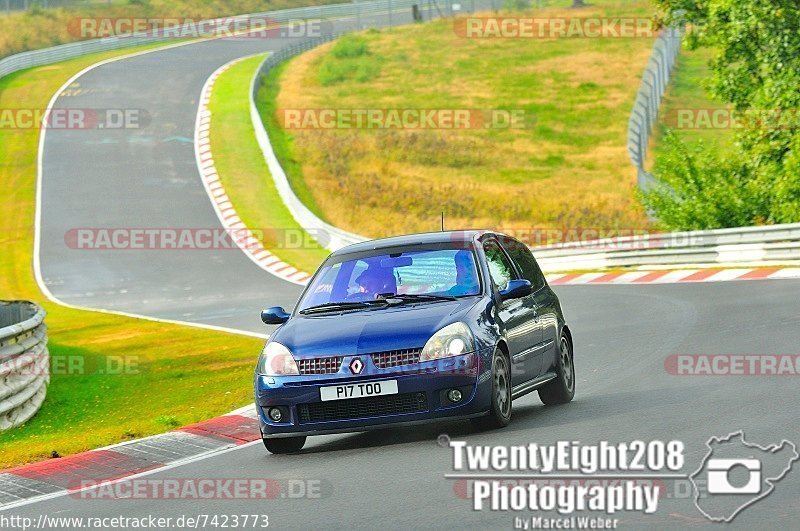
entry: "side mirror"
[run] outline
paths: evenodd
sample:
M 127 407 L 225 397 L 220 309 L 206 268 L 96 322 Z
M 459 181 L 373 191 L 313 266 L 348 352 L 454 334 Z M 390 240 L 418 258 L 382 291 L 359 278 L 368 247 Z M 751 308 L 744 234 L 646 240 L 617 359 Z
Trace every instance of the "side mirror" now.
M 505 289 L 504 289 L 499 292 L 502 300 L 516 299 L 524 297 L 532 293 L 532 285 L 530 281 L 523 279 L 516 279 L 509 281 Z
M 290 315 L 280 306 L 272 307 L 266 309 L 261 312 L 261 320 L 266 324 L 273 325 L 277 325 L 285 323 L 289 319 Z

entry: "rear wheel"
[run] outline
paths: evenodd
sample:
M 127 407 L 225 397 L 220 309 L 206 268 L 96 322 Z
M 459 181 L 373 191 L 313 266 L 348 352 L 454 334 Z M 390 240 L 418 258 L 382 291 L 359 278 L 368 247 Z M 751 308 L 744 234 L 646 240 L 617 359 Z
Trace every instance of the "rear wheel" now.
M 492 367 L 492 396 L 491 407 L 488 415 L 471 420 L 473 424 L 477 429 L 494 429 L 507 426 L 510 422 L 512 412 L 511 385 L 511 379 L 510 368 L 506 356 L 500 349 L 496 349 L 493 356 Z
M 562 332 L 559 344 L 559 357 L 556 371 L 557 377 L 549 382 L 538 391 L 540 398 L 544 404 L 551 405 L 567 403 L 573 399 L 575 392 L 575 374 L 573 360 L 573 355 L 571 342 L 566 334 Z
M 268 451 L 273 454 L 283 454 L 299 452 L 303 447 L 306 441 L 306 436 L 300 437 L 274 438 L 264 438 L 262 439 L 265 446 Z

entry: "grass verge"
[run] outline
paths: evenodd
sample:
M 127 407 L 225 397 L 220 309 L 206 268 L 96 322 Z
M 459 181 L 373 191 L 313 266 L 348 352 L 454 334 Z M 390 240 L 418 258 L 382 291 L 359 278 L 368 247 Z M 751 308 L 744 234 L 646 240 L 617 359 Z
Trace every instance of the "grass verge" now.
M 297 223 L 281 200 L 255 137 L 250 112 L 249 88 L 252 77 L 265 56 L 261 55 L 247 59 L 234 65 L 220 76 L 215 83 L 209 107 L 212 113 L 210 141 L 216 167 L 222 183 L 238 214 L 248 228 L 261 231 L 263 245 L 279 258 L 305 272 L 313 273 L 321 262 L 329 253 L 318 245 Z
M 222 414 L 251 401 L 252 368 L 262 343 L 259 339 L 99 313 L 74 310 L 46 301 L 35 283 L 32 267 L 38 139 L 40 131 L 0 129 L 0 242 L 0 299 L 32 299 L 46 307 L 50 339 L 49 348 L 55 365 L 46 401 L 38 414 L 22 427 L 0 433 L 0 468 L 45 459 L 55 452 L 62 456 L 121 441 L 157 433 Z M 68 78 L 87 66 L 106 58 L 123 55 L 134 50 L 127 50 L 93 55 L 17 73 L 0 79 L 0 108 L 44 109 L 55 92 Z M 108 374 L 109 364 L 116 366 L 121 359 L 128 364 L 122 374 Z M 78 369 L 66 370 L 55 366 L 68 362 Z
M 455 33 L 451 19 L 379 31 L 370 30 L 352 38 L 326 45 L 296 58 L 272 75 L 259 96 L 260 107 L 269 113 L 266 122 L 277 153 L 298 196 L 323 219 L 346 230 L 374 237 L 438 229 L 440 212 L 445 211 L 448 228 L 484 227 L 496 229 L 586 227 L 609 228 L 647 228 L 648 220 L 635 195 L 635 176 L 626 152 L 626 124 L 653 42 L 652 38 L 464 39 Z M 497 110 L 524 111 L 526 127 L 419 130 L 337 128 L 333 129 L 286 129 L 280 126 L 286 109 L 465 109 L 479 113 Z M 568 0 L 557 0 L 551 8 L 531 12 L 534 17 L 590 17 L 651 16 L 653 7 L 645 0 L 622 3 L 611 0 L 599 1 L 580 11 L 570 10 Z

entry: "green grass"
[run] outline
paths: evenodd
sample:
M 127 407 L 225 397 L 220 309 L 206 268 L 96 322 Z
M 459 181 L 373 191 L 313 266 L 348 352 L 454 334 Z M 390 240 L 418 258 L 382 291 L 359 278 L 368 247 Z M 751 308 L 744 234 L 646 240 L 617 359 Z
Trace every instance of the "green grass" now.
M 641 228 L 649 225 L 635 194 L 635 175 L 626 152 L 626 124 L 653 42 L 651 38 L 465 39 L 455 34 L 451 19 L 378 31 L 370 30 L 299 56 L 269 75 L 258 101 L 278 156 L 299 198 L 323 219 L 347 230 L 373 237 L 436 229 L 443 209 L 451 228 L 481 227 L 502 229 L 566 227 Z M 491 110 L 523 111 L 525 128 L 475 128 L 467 130 L 283 129 L 278 117 L 284 109 L 469 109 L 479 114 Z M 653 9 L 648 1 L 598 1 L 578 12 L 568 9 L 569 0 L 557 0 L 546 10 L 531 11 L 532 16 L 651 16 Z
M 297 223 L 281 200 L 255 137 L 249 109 L 249 88 L 252 77 L 265 56 L 261 55 L 241 61 L 223 73 L 215 83 L 209 107 L 212 113 L 210 136 L 211 147 L 218 173 L 225 189 L 240 217 L 248 228 L 263 230 L 262 244 L 282 260 L 308 273 L 313 273 L 321 262 L 329 253 L 310 238 Z
M 50 355 L 57 361 L 76 356 L 88 369 L 79 374 L 58 373 L 53 375 L 45 403 L 39 413 L 22 427 L 0 433 L 0 468 L 47 458 L 55 451 L 62 456 L 129 439 L 157 433 L 225 413 L 252 400 L 252 370 L 262 343 L 259 339 L 193 328 L 66 308 L 46 301 L 35 283 L 32 268 L 38 131 L 0 129 L 0 242 L 0 299 L 29 299 L 43 305 L 47 311 Z M 71 75 L 102 59 L 125 54 L 131 50 L 99 54 L 17 73 L 0 79 L 0 108 L 45 108 L 52 95 Z M 134 361 L 138 368 L 136 374 L 100 374 L 109 358 Z
M 682 50 L 674 70 L 670 85 L 661 106 L 659 119 L 651 145 L 653 155 L 649 159 L 654 162 L 663 152 L 663 146 L 660 141 L 669 127 L 678 138 L 691 146 L 705 145 L 719 147 L 723 152 L 733 148 L 734 130 L 723 128 L 678 128 L 678 113 L 683 110 L 691 110 L 693 116 L 700 116 L 697 111 L 702 112 L 729 107 L 729 105 L 711 98 L 703 86 L 710 73 L 708 63 L 714 52 L 706 47 L 695 50 Z

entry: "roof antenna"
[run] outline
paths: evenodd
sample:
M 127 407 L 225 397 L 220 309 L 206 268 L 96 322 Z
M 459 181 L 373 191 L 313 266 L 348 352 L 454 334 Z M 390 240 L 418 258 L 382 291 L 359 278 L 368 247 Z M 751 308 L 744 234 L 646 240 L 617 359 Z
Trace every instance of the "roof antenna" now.
M 445 231 L 444 220 L 444 211 L 442 211 L 441 214 L 441 231 L 443 232 Z

